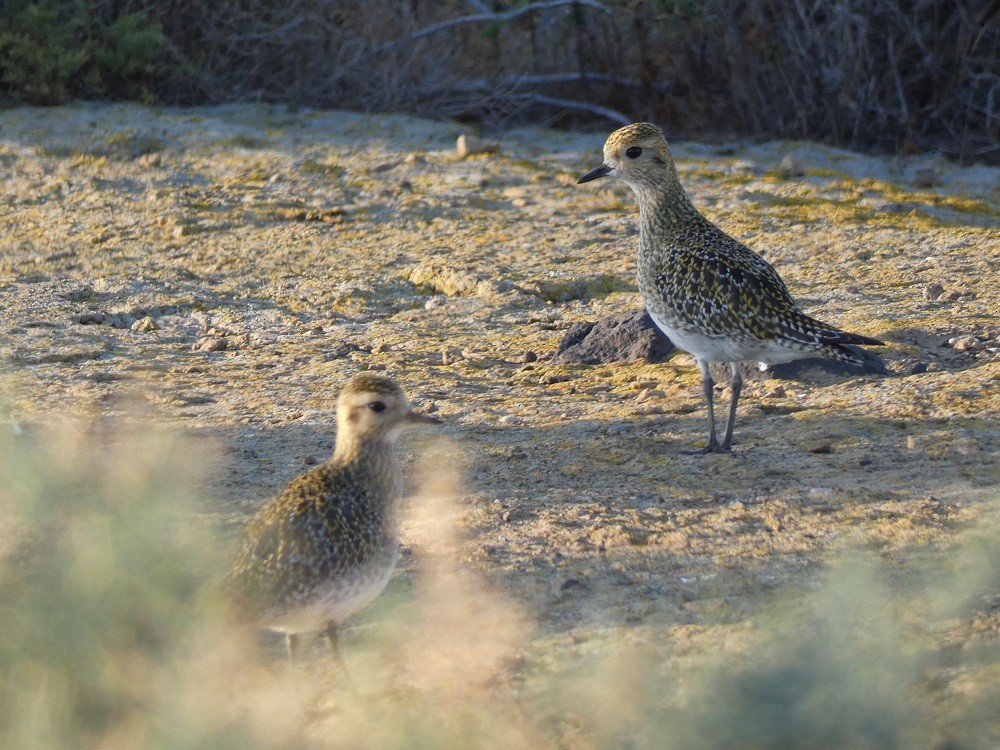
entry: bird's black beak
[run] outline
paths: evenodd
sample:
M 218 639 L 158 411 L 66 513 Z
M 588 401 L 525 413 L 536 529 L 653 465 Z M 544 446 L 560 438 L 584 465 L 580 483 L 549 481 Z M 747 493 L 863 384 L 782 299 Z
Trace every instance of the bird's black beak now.
M 595 180 L 604 177 L 612 171 L 613 167 L 607 164 L 602 164 L 602 165 L 580 178 L 577 182 L 577 184 L 581 184 Z

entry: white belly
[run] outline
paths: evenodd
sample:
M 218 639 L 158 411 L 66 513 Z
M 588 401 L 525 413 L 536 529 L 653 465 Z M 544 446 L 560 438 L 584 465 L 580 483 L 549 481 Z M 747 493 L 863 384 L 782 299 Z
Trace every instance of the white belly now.
M 650 315 L 654 322 L 676 347 L 693 355 L 696 359 L 708 362 L 726 362 L 756 361 L 771 364 L 779 364 L 799 358 L 811 356 L 809 353 L 790 349 L 776 342 L 751 341 L 723 337 L 707 336 L 693 332 L 680 330 L 669 325 L 650 310 Z
M 326 591 L 318 592 L 312 601 L 302 606 L 277 613 L 269 613 L 263 619 L 261 624 L 268 629 L 284 633 L 294 633 L 313 632 L 325 629 L 329 623 L 340 623 L 372 602 L 385 588 L 394 570 L 394 565 L 390 565 L 385 570 L 383 575 L 368 580 L 353 587 L 346 587 L 342 585 L 331 585 Z

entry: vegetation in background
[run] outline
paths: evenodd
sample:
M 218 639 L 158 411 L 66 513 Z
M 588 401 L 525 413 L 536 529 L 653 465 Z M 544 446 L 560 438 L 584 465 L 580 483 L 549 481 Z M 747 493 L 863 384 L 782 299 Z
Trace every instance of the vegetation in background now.
M 46 105 L 60 103 L 71 97 L 149 100 L 154 86 L 162 86 L 178 66 L 169 59 L 169 44 L 158 23 L 147 12 L 121 13 L 110 19 L 102 18 L 90 0 L 9 0 L 0 7 L 0 97 L 15 103 Z
M 51 104 L 72 97 L 141 98 L 150 94 L 168 103 L 262 101 L 473 119 L 497 126 L 541 120 L 570 124 L 652 119 L 678 134 L 721 132 L 822 140 L 835 144 L 882 152 L 939 150 L 958 158 L 1000 162 L 1000 6 L 989 0 L 749 0 L 545 0 L 541 2 L 457 0 L 392 3 L 369 0 L 226 0 L 210 3 L 162 2 L 158 0 L 13 0 L 0 9 L 0 84 L 8 101 Z
M 834 144 L 883 152 L 939 150 L 960 158 L 1000 162 L 1000 7 L 988 0 L 756 0 L 736 4 L 720 0 L 552 0 L 541 2 L 429 2 L 227 0 L 214 3 L 184 3 L 153 0 L 13 0 L 0 9 L 0 94 L 13 103 L 54 104 L 70 98 L 157 99 L 172 103 L 258 101 L 468 118 L 497 126 L 541 120 L 566 124 L 652 119 L 678 134 L 721 132 L 823 140 Z

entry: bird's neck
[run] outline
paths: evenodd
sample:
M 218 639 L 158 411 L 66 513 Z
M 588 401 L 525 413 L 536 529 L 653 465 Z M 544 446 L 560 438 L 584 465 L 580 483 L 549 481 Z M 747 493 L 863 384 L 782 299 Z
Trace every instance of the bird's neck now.
M 339 463 L 364 463 L 376 460 L 387 460 L 396 461 L 393 441 L 382 437 L 372 437 L 360 438 L 348 435 L 341 431 L 337 436 L 332 461 Z
M 640 229 L 642 234 L 655 236 L 700 219 L 700 215 L 688 198 L 678 181 L 674 180 L 664 186 L 644 186 L 638 189 L 634 188 L 640 208 Z
M 334 454 L 330 461 L 331 465 L 343 467 L 366 479 L 386 503 L 393 503 L 399 499 L 402 491 L 402 476 L 400 466 L 392 440 L 371 438 L 361 439 L 342 435 L 338 435 Z

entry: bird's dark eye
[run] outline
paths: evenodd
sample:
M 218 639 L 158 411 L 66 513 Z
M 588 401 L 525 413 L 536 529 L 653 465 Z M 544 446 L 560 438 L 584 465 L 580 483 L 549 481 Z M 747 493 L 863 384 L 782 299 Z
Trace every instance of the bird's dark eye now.
M 633 146 L 628 148 L 625 153 L 627 157 L 631 159 L 635 159 L 639 157 L 642 152 L 642 148 L 637 146 Z
M 383 412 L 386 408 L 386 404 L 381 401 L 374 401 L 368 404 L 369 409 L 377 413 Z

